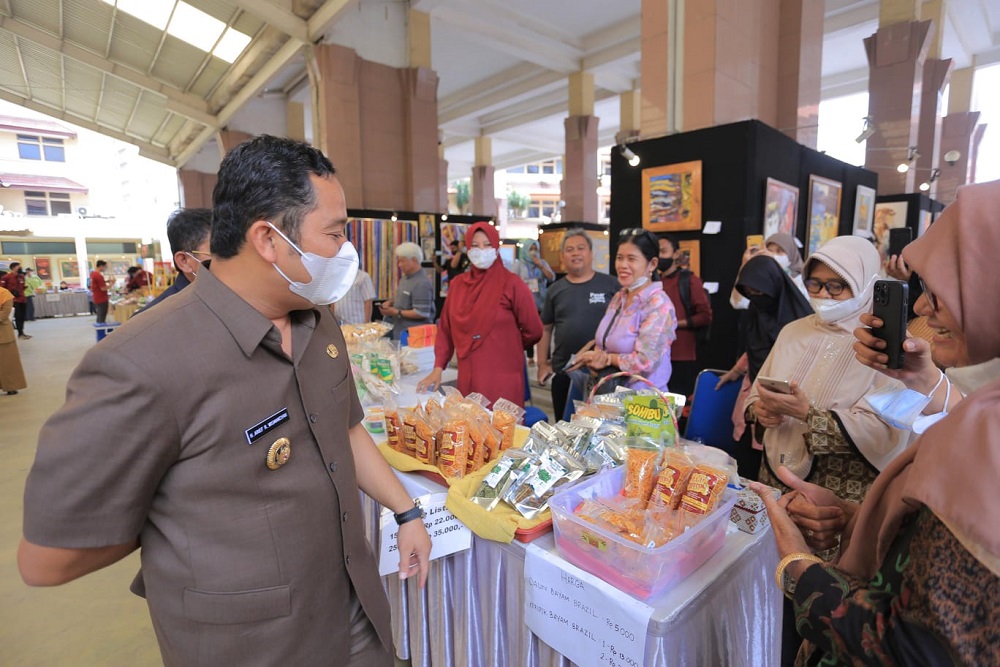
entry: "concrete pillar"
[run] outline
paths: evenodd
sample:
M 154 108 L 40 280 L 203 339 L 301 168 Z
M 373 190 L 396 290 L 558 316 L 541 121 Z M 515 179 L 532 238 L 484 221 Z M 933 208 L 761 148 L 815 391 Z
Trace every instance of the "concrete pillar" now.
M 86 287 L 90 272 L 89 259 L 85 234 L 79 232 L 74 238 L 74 242 L 78 265 L 79 281 L 80 287 Z M 113 286 L 109 284 L 109 289 Z
M 438 202 L 437 211 L 445 213 L 449 212 L 448 201 L 448 162 L 444 157 L 444 147 L 439 144 L 438 149 Z
M 333 44 L 320 44 L 308 48 L 307 55 L 315 122 L 314 131 L 314 145 L 330 158 L 337 170 L 338 178 L 345 191 L 348 207 L 365 207 L 362 177 L 363 169 L 361 139 L 361 102 L 360 83 L 362 62 L 353 49 Z
M 920 0 L 880 0 L 879 5 L 879 24 L 880 28 L 898 23 L 918 21 L 921 17 L 921 5 Z
M 217 181 L 217 174 L 203 172 L 183 168 L 178 170 L 178 176 L 180 183 L 180 196 L 181 206 L 187 208 L 212 208 L 212 194 Z
M 640 129 L 644 137 L 663 136 L 676 129 L 675 109 L 676 99 L 675 89 L 677 64 L 675 54 L 677 39 L 671 35 L 671 30 L 676 28 L 675 3 L 671 0 L 642 0 L 641 13 L 641 50 L 640 75 L 641 87 Z
M 620 129 L 616 136 L 616 144 L 623 144 L 640 136 L 642 104 L 642 96 L 640 91 L 633 90 L 620 94 Z
M 494 218 L 498 215 L 498 206 L 495 198 L 494 177 L 495 170 L 492 164 L 492 146 L 490 137 L 476 137 L 475 142 L 475 164 L 472 169 L 472 176 L 470 186 L 470 211 L 472 215 L 482 215 Z
M 777 93 L 777 126 L 783 129 L 786 134 L 805 146 L 815 149 L 817 144 L 821 79 L 824 3 L 816 0 L 780 0 L 779 47 Z
M 220 159 L 225 157 L 227 153 L 238 145 L 250 139 L 255 136 L 245 132 L 232 130 L 222 129 L 216 133 L 216 140 L 220 153 Z
M 409 9 L 408 14 L 408 24 L 407 29 L 409 44 L 409 66 L 415 68 L 419 67 L 432 69 L 431 54 L 431 26 L 429 13 Z
M 953 63 L 951 59 L 929 59 L 925 61 L 923 69 L 917 144 L 920 154 L 916 162 L 915 182 L 918 184 L 929 181 L 934 171 L 940 163 L 940 145 L 942 117 L 941 112 L 943 91 L 952 70 Z M 930 183 L 929 197 L 935 198 L 937 181 Z
M 407 198 L 404 206 L 408 211 L 445 212 L 446 208 L 440 209 L 439 173 L 437 98 L 438 77 L 434 71 L 425 67 L 413 67 L 400 72 L 404 81 L 405 99 L 404 117 L 405 127 L 405 158 L 402 165 L 406 178 Z
M 909 147 L 917 147 L 924 65 L 933 27 L 931 21 L 910 21 L 888 25 L 881 24 L 877 32 L 864 40 L 870 68 L 869 81 L 869 114 L 876 122 L 878 130 L 867 142 L 866 168 L 879 173 L 879 194 L 894 194 L 914 192 L 917 181 L 914 165 L 905 173 L 898 173 L 896 165 L 907 162 Z M 882 8 L 887 4 L 896 6 L 908 3 L 883 0 Z
M 304 104 L 290 100 L 286 104 L 286 134 L 288 138 L 302 142 L 306 142 Z
M 566 150 L 564 156 L 561 195 L 566 204 L 562 212 L 564 220 L 596 223 L 599 219 L 598 174 L 597 152 L 599 119 L 593 115 L 594 107 L 594 78 L 590 72 L 577 72 L 568 77 L 569 97 L 569 116 L 564 120 Z
M 954 202 L 957 188 L 974 181 L 975 165 L 979 143 L 986 126 L 978 123 L 981 113 L 970 111 L 972 99 L 973 67 L 954 70 L 951 74 L 949 95 L 948 114 L 942 120 L 941 126 L 940 151 L 941 159 L 938 164 L 941 174 L 937 182 L 936 199 L 944 203 Z M 954 157 L 957 152 L 957 158 L 953 160 L 944 160 L 945 156 Z

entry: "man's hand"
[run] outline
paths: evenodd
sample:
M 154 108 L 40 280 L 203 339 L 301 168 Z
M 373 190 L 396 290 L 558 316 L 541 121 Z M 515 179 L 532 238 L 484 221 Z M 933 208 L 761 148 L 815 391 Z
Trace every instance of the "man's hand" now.
M 807 418 L 809 407 L 809 400 L 797 383 L 791 382 L 792 394 L 785 394 L 772 391 L 761 385 L 757 384 L 758 402 L 755 406 L 755 414 L 760 415 L 758 406 L 763 407 L 768 413 L 792 417 L 803 421 Z
M 537 364 L 537 380 L 539 384 L 544 385 L 548 375 L 553 372 L 551 364 L 548 360 L 543 360 L 539 357 Z
M 431 540 L 421 519 L 416 519 L 405 523 L 398 528 L 397 535 L 397 544 L 400 557 L 399 574 L 400 580 L 405 580 L 415 573 L 419 574 L 419 585 L 422 589 L 425 585 L 429 570 L 429 557 L 432 546 Z

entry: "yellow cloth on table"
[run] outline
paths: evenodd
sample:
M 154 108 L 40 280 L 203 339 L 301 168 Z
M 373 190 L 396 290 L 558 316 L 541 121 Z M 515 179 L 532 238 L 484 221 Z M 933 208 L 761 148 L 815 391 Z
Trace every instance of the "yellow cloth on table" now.
M 392 449 L 389 444 L 387 442 L 377 445 L 379 450 L 391 467 L 401 472 L 429 471 L 441 475 L 441 471 L 438 467 L 424 463 L 409 455 Z M 449 485 L 461 480 L 455 479 L 444 478 Z
M 447 495 L 446 506 L 458 519 L 477 535 L 483 538 L 499 542 L 510 543 L 518 529 L 530 530 L 551 519 L 551 512 L 547 509 L 535 519 L 527 520 L 514 508 L 501 500 L 493 510 L 488 511 L 483 507 L 475 504 L 469 499 L 479 487 L 485 477 L 494 467 L 495 461 L 464 477 L 453 481 Z

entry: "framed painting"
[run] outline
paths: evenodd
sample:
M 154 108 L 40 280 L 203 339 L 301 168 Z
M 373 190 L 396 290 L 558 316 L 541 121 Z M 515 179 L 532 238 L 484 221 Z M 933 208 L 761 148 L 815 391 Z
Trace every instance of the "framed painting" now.
M 867 238 L 872 238 L 873 234 L 872 229 L 874 219 L 876 191 L 872 188 L 860 185 L 857 188 L 856 204 L 854 213 L 853 230 L 853 234 Z
M 132 263 L 127 260 L 110 260 L 109 265 L 112 275 L 117 276 L 126 276 L 130 267 L 132 266 Z
M 683 240 L 678 242 L 681 256 L 679 262 L 681 268 L 685 268 L 691 271 L 696 275 L 700 277 L 700 240 Z
M 434 224 L 435 218 L 434 214 L 419 214 L 419 237 L 434 237 Z
M 701 229 L 702 164 L 700 160 L 644 169 L 642 173 L 642 196 L 643 228 L 655 232 L 668 232 Z
M 842 183 L 810 174 L 809 189 L 809 208 L 808 227 L 806 236 L 807 246 L 807 256 L 819 248 L 822 244 L 838 235 L 839 227 Z
M 433 237 L 425 237 L 421 239 L 421 246 L 425 262 L 431 262 L 435 260 L 435 251 L 436 253 L 435 240 Z
M 80 277 L 78 262 L 75 260 L 60 260 L 60 273 L 61 279 L 76 278 Z
M 36 276 L 44 281 L 49 281 L 52 279 L 51 268 L 51 259 L 47 257 L 36 257 L 35 262 Z
M 919 234 L 921 235 L 927 231 L 932 223 L 933 219 L 932 212 L 927 210 L 920 210 L 920 217 Z
M 890 229 L 904 227 L 906 226 L 908 213 L 908 202 L 902 201 L 900 202 L 882 202 L 875 205 L 875 210 L 873 226 L 873 232 L 881 262 L 883 271 L 888 257 Z
M 773 178 L 768 178 L 766 184 L 763 219 L 763 235 L 765 239 L 777 233 L 787 233 L 795 238 L 797 225 L 799 189 Z

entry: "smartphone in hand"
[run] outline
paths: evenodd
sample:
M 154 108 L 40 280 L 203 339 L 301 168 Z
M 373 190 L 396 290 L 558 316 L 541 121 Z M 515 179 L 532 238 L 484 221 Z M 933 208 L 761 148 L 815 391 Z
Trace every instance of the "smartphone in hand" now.
M 873 306 L 872 314 L 883 322 L 883 327 L 872 329 L 872 334 L 886 342 L 886 347 L 884 352 L 889 358 L 887 366 L 891 369 L 899 369 L 903 367 L 904 359 L 903 343 L 906 337 L 908 309 L 908 284 L 897 280 L 877 280 L 874 285 Z
M 771 391 L 784 394 L 792 394 L 793 392 L 791 384 L 788 380 L 782 380 L 759 375 L 756 380 L 759 385 Z
M 911 242 L 913 237 L 913 230 L 908 227 L 902 227 L 900 228 L 894 228 L 889 230 L 889 237 L 888 256 L 901 255 L 903 248 Z

